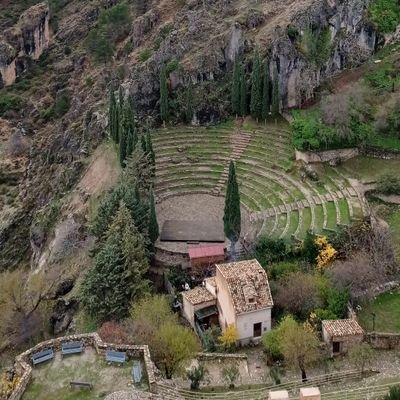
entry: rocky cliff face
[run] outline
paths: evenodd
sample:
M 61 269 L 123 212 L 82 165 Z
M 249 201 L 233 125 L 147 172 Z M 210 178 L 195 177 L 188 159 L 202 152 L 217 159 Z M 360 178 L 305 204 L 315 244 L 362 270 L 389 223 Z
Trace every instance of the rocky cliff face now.
M 49 26 L 49 7 L 45 2 L 32 7 L 23 13 L 15 26 L 4 31 L 0 36 L 0 85 L 11 85 L 27 68 L 30 60 L 37 60 L 48 46 L 50 37 Z
M 202 87 L 206 82 L 224 79 L 230 71 L 236 54 L 241 53 L 248 64 L 248 72 L 251 73 L 251 54 L 256 45 L 263 54 L 269 54 L 270 61 L 271 80 L 274 68 L 278 69 L 282 108 L 298 107 L 313 97 L 315 89 L 324 81 L 346 68 L 357 66 L 368 59 L 376 48 L 377 35 L 367 16 L 368 0 L 340 0 L 286 1 L 264 5 L 262 10 L 249 8 L 245 10 L 238 8 L 235 3 L 217 2 L 212 4 L 208 2 L 192 0 L 174 19 L 173 30 L 161 44 L 160 49 L 143 65 L 134 65 L 131 69 L 131 78 L 125 83 L 130 93 L 134 96 L 139 107 L 149 110 L 156 109 L 158 98 L 158 75 L 161 64 L 170 60 L 174 56 L 179 62 L 180 68 L 170 74 L 170 87 L 172 91 L 186 85 L 189 80 L 202 91 Z M 304 52 L 310 44 L 303 42 L 308 34 L 314 40 L 329 31 L 329 40 L 326 60 L 317 62 Z M 212 105 L 216 115 L 225 113 L 229 107 L 229 94 L 226 90 Z M 207 104 L 199 104 L 198 113 L 205 116 L 201 122 L 206 122 L 210 113 L 204 112 L 204 108 L 210 108 L 210 102 L 206 92 Z
M 323 82 L 344 69 L 357 66 L 364 62 L 374 53 L 377 42 L 377 34 L 366 16 L 367 12 L 367 0 L 324 0 L 316 2 L 307 10 L 295 18 L 290 25 L 293 33 L 299 37 L 292 41 L 286 32 L 279 27 L 276 32 L 271 51 L 272 56 L 270 70 L 277 68 L 279 72 L 282 103 L 284 108 L 298 107 L 313 97 L 315 89 Z M 329 41 L 328 46 L 327 53 L 326 60 L 320 64 L 314 60 L 307 59 L 307 54 L 302 53 L 299 47 L 306 34 L 311 35 L 312 39 L 316 41 L 323 32 L 330 32 L 327 36 Z

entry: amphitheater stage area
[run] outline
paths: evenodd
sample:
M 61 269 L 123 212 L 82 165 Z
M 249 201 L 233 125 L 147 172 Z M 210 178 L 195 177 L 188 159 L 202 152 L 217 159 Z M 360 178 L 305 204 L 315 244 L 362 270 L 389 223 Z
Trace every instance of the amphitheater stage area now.
M 163 225 L 160 237 L 160 241 L 187 242 L 210 242 L 221 243 L 225 241 L 224 231 L 222 221 L 221 222 L 210 220 L 194 220 L 190 221 L 184 220 L 166 220 Z

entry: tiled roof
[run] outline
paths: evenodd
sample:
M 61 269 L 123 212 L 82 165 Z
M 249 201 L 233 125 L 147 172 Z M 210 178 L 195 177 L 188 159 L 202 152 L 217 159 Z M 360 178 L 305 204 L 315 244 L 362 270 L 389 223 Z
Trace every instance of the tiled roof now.
M 339 320 L 322 320 L 322 328 L 325 329 L 328 334 L 335 337 L 342 336 L 356 335 L 360 335 L 364 334 L 364 331 L 357 321 L 353 319 L 343 319 Z
M 272 307 L 273 303 L 267 275 L 265 271 L 260 265 L 256 259 L 215 265 L 225 279 L 229 289 L 232 301 L 236 314 L 254 311 Z
M 206 302 L 210 301 L 215 300 L 215 298 L 208 290 L 203 287 L 196 287 L 192 289 L 187 291 L 182 292 L 182 294 L 191 304 L 195 305 Z
M 189 247 L 188 251 L 190 259 L 192 259 L 206 257 L 223 256 L 224 254 L 224 246 L 220 245 L 215 245 L 213 246 L 203 246 Z

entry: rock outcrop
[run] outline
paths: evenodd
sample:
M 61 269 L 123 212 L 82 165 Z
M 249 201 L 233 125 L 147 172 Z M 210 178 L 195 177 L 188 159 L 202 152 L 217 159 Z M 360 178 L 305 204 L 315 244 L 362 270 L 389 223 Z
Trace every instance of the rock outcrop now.
M 5 86 L 13 84 L 17 78 L 25 71 L 29 64 L 29 60 L 37 60 L 47 48 L 49 44 L 50 35 L 49 26 L 49 8 L 47 3 L 40 3 L 26 10 L 20 17 L 18 22 L 15 26 L 4 31 L 0 36 L 0 84 Z

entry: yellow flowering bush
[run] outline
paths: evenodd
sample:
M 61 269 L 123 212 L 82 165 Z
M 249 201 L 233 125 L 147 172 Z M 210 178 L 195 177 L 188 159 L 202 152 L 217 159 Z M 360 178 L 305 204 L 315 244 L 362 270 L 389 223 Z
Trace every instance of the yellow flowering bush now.
M 317 270 L 321 272 L 322 272 L 327 265 L 334 260 L 335 256 L 336 256 L 337 252 L 329 242 L 326 236 L 317 236 L 315 240 L 315 244 L 318 248 L 319 249 L 319 253 L 317 257 L 316 258 L 317 266 Z

